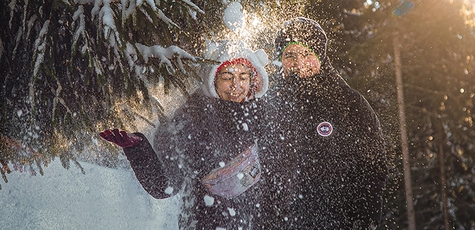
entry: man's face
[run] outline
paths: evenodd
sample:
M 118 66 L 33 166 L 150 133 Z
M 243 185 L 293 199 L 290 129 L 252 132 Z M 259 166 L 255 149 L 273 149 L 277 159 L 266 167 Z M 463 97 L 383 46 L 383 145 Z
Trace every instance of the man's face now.
M 250 88 L 251 76 L 251 70 L 246 65 L 242 64 L 233 64 L 225 67 L 220 70 L 215 79 L 215 84 L 216 90 L 221 99 L 237 102 L 241 102 L 245 100 L 249 93 Z
M 305 78 L 317 74 L 320 70 L 321 64 L 317 56 L 311 50 L 304 46 L 299 44 L 291 44 L 286 47 L 282 55 L 282 62 L 284 73 L 284 77 L 293 74 L 298 74 L 301 78 Z

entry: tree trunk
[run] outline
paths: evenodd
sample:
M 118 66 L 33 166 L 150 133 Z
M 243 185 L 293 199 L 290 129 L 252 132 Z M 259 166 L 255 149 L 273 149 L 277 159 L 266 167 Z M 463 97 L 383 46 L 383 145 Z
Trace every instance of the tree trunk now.
M 445 139 L 444 136 L 443 125 L 442 123 L 439 125 L 435 125 L 438 127 L 437 130 L 439 137 L 438 143 L 439 155 L 440 176 L 441 178 L 441 193 L 443 205 L 444 219 L 445 230 L 449 230 L 450 228 L 450 223 L 448 209 L 448 204 L 446 188 L 447 186 L 445 172 L 445 156 L 443 148 L 444 144 L 443 144 Z
M 399 111 L 400 129 L 401 145 L 403 160 L 403 170 L 405 186 L 406 200 L 408 220 L 408 230 L 416 230 L 415 211 L 414 212 L 413 199 L 412 187 L 411 178 L 411 171 L 409 159 L 409 153 L 407 140 L 406 119 L 405 114 L 403 89 L 401 68 L 400 51 L 400 45 L 397 33 L 395 34 L 393 42 L 394 49 L 395 65 L 396 82 L 397 86 L 398 106 Z

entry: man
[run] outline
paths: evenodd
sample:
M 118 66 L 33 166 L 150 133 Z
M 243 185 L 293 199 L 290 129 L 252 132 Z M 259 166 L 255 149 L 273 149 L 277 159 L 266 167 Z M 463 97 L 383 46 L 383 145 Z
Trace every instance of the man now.
M 379 122 L 373 110 L 361 94 L 350 88 L 331 65 L 326 55 L 327 36 L 318 23 L 312 20 L 300 17 L 287 21 L 275 40 L 277 53 L 282 62 L 282 77 L 278 78 L 274 88 L 269 94 L 268 113 L 273 115 L 269 120 L 268 153 L 264 159 L 270 173 L 262 175 L 268 186 L 271 199 L 264 205 L 267 209 L 264 213 L 270 221 L 262 221 L 267 228 L 293 229 L 364 229 L 375 228 L 381 219 L 382 195 L 387 174 L 387 170 L 383 139 Z

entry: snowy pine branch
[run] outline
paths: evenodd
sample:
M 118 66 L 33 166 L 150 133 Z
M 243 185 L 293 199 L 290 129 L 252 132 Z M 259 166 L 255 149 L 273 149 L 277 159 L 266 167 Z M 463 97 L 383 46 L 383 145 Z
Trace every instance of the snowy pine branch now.
M 146 121 L 149 125 L 154 120 L 163 118 L 163 107 L 160 103 L 160 99 L 150 93 L 149 88 L 165 82 L 164 92 L 168 92 L 171 84 L 186 94 L 186 77 L 196 78 L 196 74 L 192 71 L 196 58 L 181 48 L 181 41 L 194 41 L 181 31 L 182 25 L 190 26 L 198 22 L 196 16 L 190 17 L 189 12 L 205 13 L 190 1 L 161 1 L 159 5 L 155 0 L 138 1 L 130 0 L 53 0 L 53 4 L 47 4 L 40 1 L 21 1 L 13 0 L 0 3 L 2 13 L 9 18 L 0 23 L 8 29 L 2 33 L 11 37 L 0 37 L 0 55 L 3 67 L 9 68 L 4 83 L 9 86 L 3 94 L 2 102 L 6 102 L 1 111 L 11 119 L 2 121 L 0 134 L 9 140 L 13 140 L 45 157 L 43 163 L 59 156 L 65 167 L 69 167 L 70 159 L 77 164 L 76 158 L 106 165 L 113 165 L 117 156 L 113 154 L 105 157 L 96 156 L 93 151 L 83 151 L 84 147 L 93 148 L 103 147 L 101 142 L 95 142 L 89 137 L 104 128 L 111 128 L 111 124 L 119 128 L 133 128 L 135 120 Z M 7 158 L 0 156 L 4 162 L 18 162 L 20 155 L 10 154 Z M 36 162 L 32 156 L 25 156 L 31 158 L 26 164 L 35 166 Z M 122 108 L 128 108 L 128 114 L 122 114 Z M 11 152 L 21 151 L 14 147 Z M 5 148 L 5 143 L 0 148 Z
M 42 28 L 34 44 L 34 60 L 35 60 L 33 76 L 37 76 L 40 65 L 43 63 L 47 44 L 46 41 L 46 36 L 48 32 L 50 20 L 46 20 L 44 23 Z
M 191 55 L 177 46 L 172 46 L 165 48 L 159 45 L 149 47 L 138 43 L 136 45 L 142 55 L 142 56 L 146 63 L 148 62 L 149 58 L 153 58 L 155 57 L 159 59 L 161 64 L 165 64 L 169 69 L 171 75 L 176 71 L 171 62 L 170 59 L 176 56 L 177 60 L 180 64 L 182 72 L 186 72 L 182 66 L 181 59 L 183 58 L 190 59 L 196 62 L 196 59 Z

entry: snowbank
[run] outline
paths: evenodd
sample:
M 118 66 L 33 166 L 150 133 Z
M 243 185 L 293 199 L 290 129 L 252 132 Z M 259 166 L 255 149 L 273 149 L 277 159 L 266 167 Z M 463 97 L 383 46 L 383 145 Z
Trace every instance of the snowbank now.
M 28 173 L 22 173 L 15 171 L 8 175 L 9 183 L 3 183 L 0 192 L 0 225 L 2 229 L 178 229 L 177 222 L 177 200 L 173 198 L 162 200 L 157 200 L 153 198 L 144 191 L 136 179 L 132 171 L 128 171 L 121 169 L 111 169 L 83 162 L 80 162 L 87 174 L 82 174 L 79 169 L 72 166 L 70 170 L 63 169 L 58 158 L 44 169 L 44 176 L 32 176 Z

